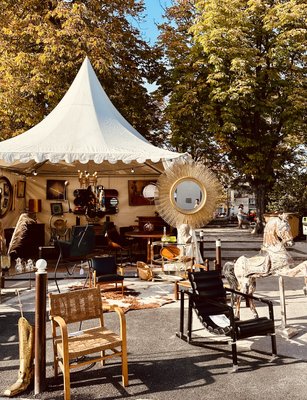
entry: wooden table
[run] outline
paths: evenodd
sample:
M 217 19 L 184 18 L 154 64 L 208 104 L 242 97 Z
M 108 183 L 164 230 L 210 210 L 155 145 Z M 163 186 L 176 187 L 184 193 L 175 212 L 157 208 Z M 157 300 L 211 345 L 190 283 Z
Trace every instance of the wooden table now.
M 155 239 L 159 239 L 163 236 L 163 232 L 151 231 L 153 232 L 139 231 L 130 231 L 132 232 L 127 232 L 126 231 L 125 236 L 133 238 L 146 239 L 147 241 L 147 263 L 151 263 L 151 258 L 152 260 L 151 253 L 151 248 L 152 240 Z

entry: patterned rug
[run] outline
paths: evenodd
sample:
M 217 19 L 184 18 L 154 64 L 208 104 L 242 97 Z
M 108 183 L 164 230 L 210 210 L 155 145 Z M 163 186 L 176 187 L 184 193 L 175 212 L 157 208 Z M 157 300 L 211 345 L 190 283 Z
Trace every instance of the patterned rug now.
M 121 292 L 121 288 L 118 290 L 114 290 L 114 285 L 109 286 L 105 285 L 101 290 L 102 300 L 104 304 L 113 305 L 117 305 L 123 308 L 125 312 L 132 310 L 136 310 L 154 308 L 158 308 L 164 305 L 175 302 L 173 292 L 175 287 L 171 284 L 153 285 L 147 282 L 143 284 L 134 283 L 124 284 L 124 297 Z M 73 290 L 80 289 L 80 285 L 71 285 L 68 289 Z

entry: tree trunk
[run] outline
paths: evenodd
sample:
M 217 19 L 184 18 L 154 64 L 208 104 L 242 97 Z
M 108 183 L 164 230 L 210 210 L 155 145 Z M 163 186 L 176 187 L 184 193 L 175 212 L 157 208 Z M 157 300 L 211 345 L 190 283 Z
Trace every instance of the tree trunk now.
M 258 185 L 255 189 L 256 210 L 257 220 L 256 226 L 255 233 L 259 234 L 263 233 L 264 225 L 264 219 L 263 214 L 265 213 L 266 205 L 266 190 L 264 185 Z

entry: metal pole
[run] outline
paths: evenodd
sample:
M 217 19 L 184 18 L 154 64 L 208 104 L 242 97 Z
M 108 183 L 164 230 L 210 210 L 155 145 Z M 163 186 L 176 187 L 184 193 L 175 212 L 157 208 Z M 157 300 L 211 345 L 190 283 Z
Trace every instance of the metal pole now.
M 36 263 L 37 270 L 36 275 L 36 285 L 35 308 L 35 358 L 34 381 L 34 389 L 35 395 L 41 393 L 45 389 L 46 381 L 46 310 L 47 276 L 47 269 L 46 271 L 47 262 L 43 259 L 39 259 Z
M 283 276 L 280 275 L 279 278 L 279 287 L 280 297 L 281 315 L 281 329 L 285 329 L 287 324 L 286 321 L 286 305 L 285 300 L 284 285 L 284 281 Z
M 202 229 L 199 233 L 199 247 L 201 258 L 205 257 L 204 256 L 204 233 Z
M 286 338 L 290 338 L 296 335 L 299 331 L 297 328 L 293 327 L 287 325 L 286 316 L 286 308 L 285 295 L 284 278 L 280 274 L 279 279 L 279 289 L 280 297 L 281 317 L 281 325 L 276 330 L 277 333 Z
M 217 270 L 221 270 L 221 241 L 222 240 L 218 239 L 216 241 L 216 264 L 215 269 Z

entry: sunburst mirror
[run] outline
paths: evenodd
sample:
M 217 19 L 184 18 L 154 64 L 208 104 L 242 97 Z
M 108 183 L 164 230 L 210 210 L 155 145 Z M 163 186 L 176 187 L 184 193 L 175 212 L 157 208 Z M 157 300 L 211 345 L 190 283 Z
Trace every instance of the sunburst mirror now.
M 155 205 L 158 213 L 170 226 L 178 226 L 182 224 L 187 224 L 194 228 L 200 227 L 208 223 L 212 218 L 219 198 L 222 192 L 222 187 L 214 174 L 206 167 L 201 163 L 191 160 L 177 161 L 160 176 L 157 183 L 157 190 L 155 196 Z

